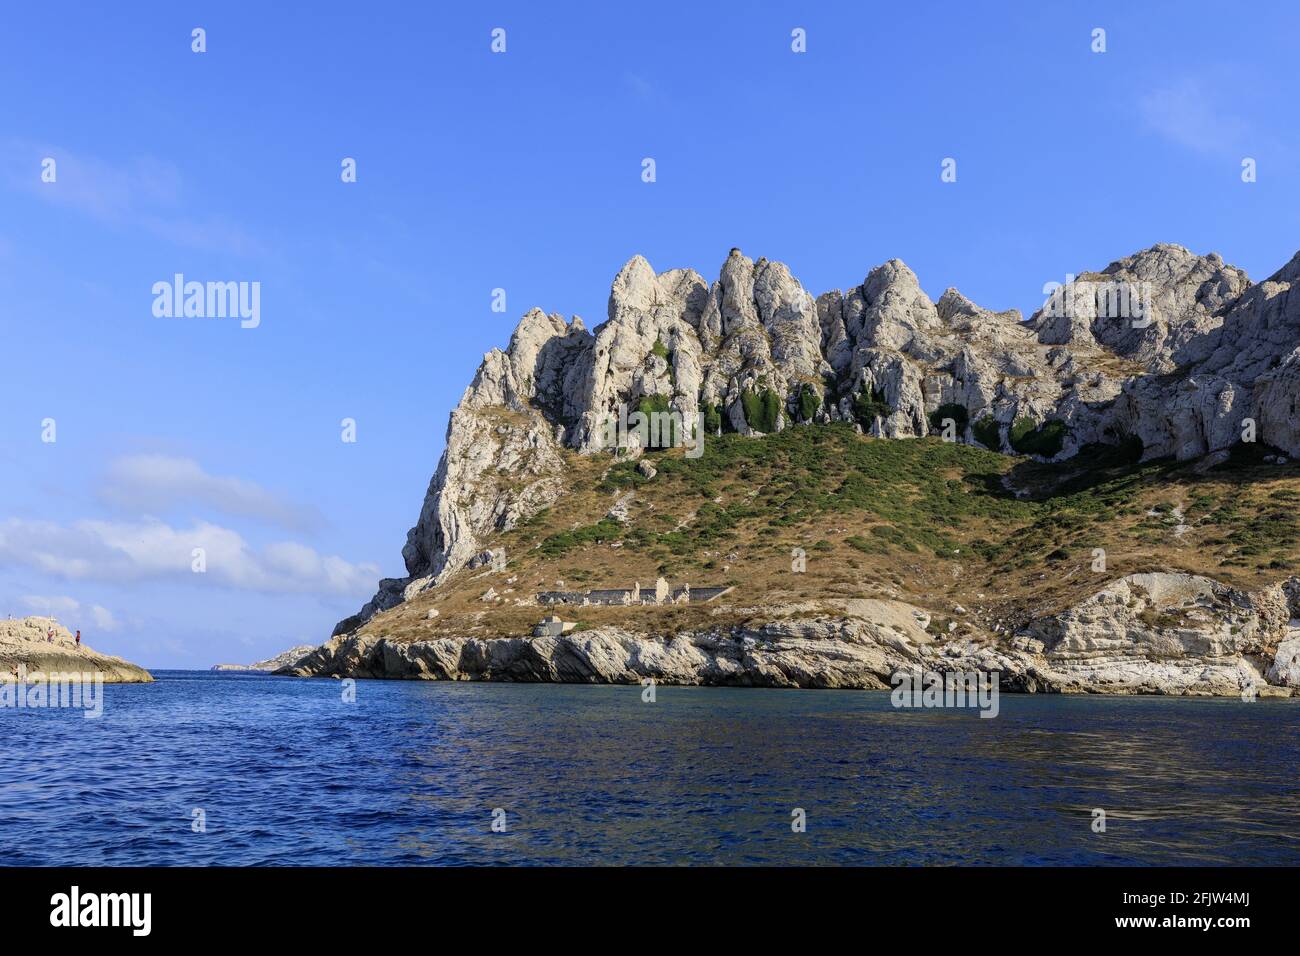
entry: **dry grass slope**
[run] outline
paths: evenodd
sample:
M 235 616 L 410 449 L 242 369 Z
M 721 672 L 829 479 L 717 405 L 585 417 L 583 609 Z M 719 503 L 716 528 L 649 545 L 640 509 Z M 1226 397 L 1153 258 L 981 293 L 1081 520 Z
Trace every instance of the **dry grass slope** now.
M 1243 446 L 1221 467 L 1199 472 L 1197 463 L 1135 462 L 1137 449 L 1090 449 L 1067 463 L 1048 465 L 936 439 L 873 440 L 838 425 L 795 427 L 761 439 L 729 435 L 707 440 L 703 457 L 689 461 L 679 450 L 650 454 L 658 474 L 646 480 L 630 460 L 568 454 L 569 491 L 556 505 L 485 544 L 508 552 L 506 569 L 463 572 L 446 585 L 372 619 L 361 632 L 399 640 L 526 635 L 546 610 L 532 600 L 539 590 L 651 585 L 658 574 L 675 584 L 736 586 L 721 602 L 693 606 L 565 609 L 562 615 L 584 627 L 618 623 L 665 636 L 683 628 L 769 620 L 775 607 L 851 598 L 898 598 L 935 611 L 932 631 L 945 637 L 954 603 L 966 608 L 958 631 L 1008 629 L 1076 602 L 1117 577 L 1139 571 L 1182 569 L 1247 589 L 1274 582 L 1297 566 L 1300 465 L 1264 463 L 1265 449 Z M 792 549 L 806 553 L 806 573 L 792 572 Z M 620 499 L 626 503 L 626 522 L 607 516 Z M 1094 572 L 1095 548 L 1105 551 L 1106 572 Z

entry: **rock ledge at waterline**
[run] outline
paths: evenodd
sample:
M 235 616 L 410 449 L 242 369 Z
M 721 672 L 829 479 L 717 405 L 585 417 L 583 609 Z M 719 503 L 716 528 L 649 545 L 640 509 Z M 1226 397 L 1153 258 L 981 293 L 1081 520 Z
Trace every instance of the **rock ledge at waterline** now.
M 774 620 L 760 626 L 714 631 L 688 631 L 669 636 L 632 633 L 618 627 L 543 638 L 447 639 L 406 644 L 369 636 L 339 635 L 282 673 L 310 676 L 635 684 L 648 677 L 665 684 L 731 686 L 884 689 L 898 670 L 998 672 L 1004 690 L 1030 692 L 1288 697 L 1300 686 L 1300 579 L 1252 595 L 1234 592 L 1206 578 L 1174 573 L 1134 575 L 1120 580 L 1067 612 L 1037 621 L 1006 642 L 986 636 L 939 644 L 923 627 L 930 615 L 907 603 L 867 599 L 832 602 L 815 616 L 806 608 L 772 608 Z M 1151 613 L 1181 616 L 1180 626 L 1169 630 L 1144 623 Z
M 120 658 L 97 653 L 84 644 L 78 649 L 73 634 L 50 617 L 30 616 L 25 618 L 0 620 L 0 681 L 13 680 L 13 669 L 23 669 L 29 679 L 56 674 L 66 675 L 99 674 L 105 683 L 148 683 L 154 680 L 147 670 Z M 55 631 L 53 642 L 46 639 L 51 627 Z

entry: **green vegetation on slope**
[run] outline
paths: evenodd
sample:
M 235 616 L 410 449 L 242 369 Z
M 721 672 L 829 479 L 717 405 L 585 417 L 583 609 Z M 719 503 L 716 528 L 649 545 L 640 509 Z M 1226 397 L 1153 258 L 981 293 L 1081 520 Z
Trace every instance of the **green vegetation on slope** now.
M 893 413 L 893 408 L 885 400 L 883 389 L 873 389 L 869 392 L 865 390 L 857 394 L 853 403 L 853 408 L 856 419 L 863 429 L 870 429 L 875 423 L 877 417 L 884 419 Z
M 1022 454 L 1031 454 L 1051 458 L 1061 451 L 1066 433 L 1066 426 L 1064 422 L 1054 419 L 1046 421 L 1040 426 L 1036 426 L 1032 419 L 1025 418 L 1017 418 L 1009 430 L 1008 439 L 1013 449 Z
M 704 427 L 707 436 L 715 436 L 721 431 L 723 423 L 721 406 L 704 400 L 700 406 L 703 413 Z
M 675 435 L 676 425 L 667 419 L 661 419 L 657 431 L 652 425 L 651 415 L 668 413 L 670 409 L 669 397 L 662 395 L 643 396 L 639 401 L 636 410 L 646 417 L 638 428 L 640 434 L 642 447 L 649 449 L 661 449 L 675 446 L 679 437 Z
M 509 576 L 480 571 L 455 578 L 439 599 L 440 623 L 412 619 L 417 633 L 529 632 L 537 608 L 514 603 L 523 594 L 556 587 L 617 587 L 663 574 L 673 583 L 745 585 L 730 604 L 673 607 L 655 627 L 716 626 L 718 613 L 746 616 L 753 601 L 790 602 L 866 596 L 898 597 L 930 608 L 937 601 L 959 601 L 968 608 L 996 606 L 995 615 L 1038 614 L 1075 603 L 1107 580 L 1138 571 L 1177 567 L 1247 589 L 1273 583 L 1300 564 L 1300 463 L 1277 464 L 1255 449 L 1240 449 L 1226 465 L 1205 470 L 1202 462 L 1132 461 L 1135 445 L 1090 447 L 1063 463 L 1012 457 L 941 439 L 878 440 L 863 437 L 849 424 L 839 423 L 754 438 L 730 434 L 706 439 L 702 458 L 691 460 L 678 448 L 656 455 L 653 479 L 638 473 L 634 459 L 569 454 L 568 491 L 550 507 L 500 535 L 510 557 Z M 584 618 L 614 624 L 646 613 L 617 608 L 584 610 Z M 634 489 L 624 522 L 605 517 L 619 497 Z M 792 549 L 805 550 L 806 573 L 791 574 Z M 502 601 L 484 603 L 485 576 L 492 580 Z M 1099 548 L 1105 551 L 1105 571 L 1093 567 Z
M 801 387 L 799 394 L 798 403 L 800 421 L 805 422 L 812 421 L 817 412 L 821 408 L 823 401 L 821 395 L 813 385 L 805 383 Z
M 972 429 L 972 433 L 975 439 L 986 448 L 995 451 L 1001 451 L 1000 425 L 991 415 L 987 415 L 975 423 Z
M 857 435 L 850 425 L 840 423 L 814 428 L 793 428 L 758 439 L 731 434 L 706 439 L 703 457 L 690 460 L 676 451 L 656 457 L 657 477 L 644 479 L 630 459 L 609 464 L 592 489 L 599 497 L 583 511 L 589 522 L 603 513 L 611 494 L 635 487 L 646 507 L 625 525 L 606 518 L 561 531 L 545 516 L 522 528 L 545 556 L 557 556 L 595 542 L 620 542 L 625 560 L 648 559 L 664 570 L 717 569 L 726 553 L 768 554 L 787 563 L 791 546 L 839 552 L 844 566 L 855 568 L 853 554 L 881 557 L 885 569 L 897 558 L 999 579 L 1007 573 L 1090 565 L 1096 548 L 1105 548 L 1112 565 L 1120 555 L 1163 555 L 1159 562 L 1201 568 L 1204 574 L 1235 568 L 1251 573 L 1295 567 L 1300 548 L 1300 482 L 1285 483 L 1299 473 L 1293 466 L 1234 464 L 1202 474 L 1192 464 L 1165 460 L 1134 463 L 1128 446 L 1090 446 L 1077 457 L 1059 464 L 1009 457 L 976 446 L 937 439 L 873 440 Z
M 767 434 L 776 432 L 782 402 L 776 392 L 770 388 L 764 388 L 760 393 L 747 389 L 742 392 L 741 400 L 746 422 L 751 430 Z
M 947 420 L 953 420 L 955 427 L 955 435 L 958 439 L 964 434 L 968 421 L 968 412 L 964 406 L 952 403 L 948 403 L 939 406 L 929 417 L 930 428 L 933 432 L 942 433 Z
M 615 540 L 623 536 L 623 529 L 619 522 L 606 518 L 592 525 L 548 536 L 540 545 L 541 552 L 544 556 L 551 557 L 559 556 L 580 545 L 588 543 Z

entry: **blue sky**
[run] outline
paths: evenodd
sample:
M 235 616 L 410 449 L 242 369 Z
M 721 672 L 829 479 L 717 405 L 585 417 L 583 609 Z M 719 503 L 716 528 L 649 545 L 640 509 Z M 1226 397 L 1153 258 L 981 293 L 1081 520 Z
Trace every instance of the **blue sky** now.
M 94 646 L 155 667 L 200 667 L 267 656 L 297 642 L 316 643 L 372 593 L 376 577 L 402 574 L 400 549 L 442 448 L 447 418 L 486 349 L 505 345 L 516 321 L 532 305 L 600 322 L 614 272 L 638 251 L 659 270 L 690 265 L 712 280 L 730 247 L 784 261 L 812 292 L 849 287 L 889 257 L 904 258 L 934 298 L 953 285 L 985 307 L 1034 309 L 1044 285 L 1164 240 L 1218 253 L 1262 280 L 1300 249 L 1300 163 L 1294 42 L 1300 18 L 1289 5 L 1129 4 L 1004 3 L 995 14 L 973 5 L 757 4 L 468 4 L 376 3 L 19 4 L 6 11 L 0 54 L 0 321 L 6 353 L 0 383 L 0 614 L 54 610 Z M 151 287 L 179 272 L 193 280 L 261 283 L 261 325 L 243 330 L 236 320 L 155 317 Z M 210 542 L 206 574 L 191 573 L 191 543 Z M 340 182 L 342 158 L 356 158 L 357 183 Z M 192 28 L 207 30 L 207 53 L 191 52 Z M 957 182 L 940 182 L 943 158 L 957 159 Z M 1258 182 L 1241 182 L 1242 158 L 1256 159 Z M 791 52 L 793 28 L 807 30 L 807 53 Z M 506 29 L 506 53 L 489 51 L 495 27 Z M 341 419 L 356 420 L 357 442 L 341 441 Z M 40 181 L 44 157 L 57 160 L 56 182 Z M 1091 53 L 1091 32 L 1106 29 L 1106 53 Z M 657 182 L 641 182 L 643 158 L 655 158 Z M 507 313 L 490 310 L 496 287 L 506 289 Z M 56 441 L 41 441 L 44 419 L 55 419 Z

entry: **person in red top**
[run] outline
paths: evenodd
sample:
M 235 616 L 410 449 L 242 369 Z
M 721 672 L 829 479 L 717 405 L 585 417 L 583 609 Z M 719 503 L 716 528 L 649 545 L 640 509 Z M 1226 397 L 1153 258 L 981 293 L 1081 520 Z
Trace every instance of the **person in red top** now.
M 81 645 L 81 638 L 80 631 L 77 629 L 75 638 L 76 644 L 77 649 L 79 650 Z

